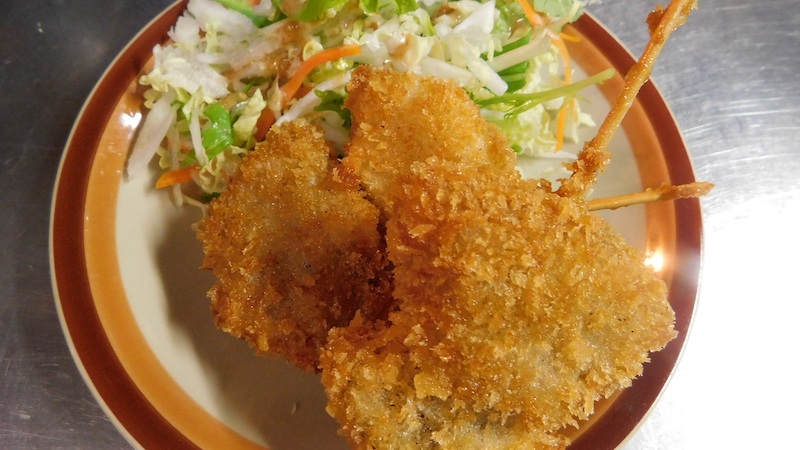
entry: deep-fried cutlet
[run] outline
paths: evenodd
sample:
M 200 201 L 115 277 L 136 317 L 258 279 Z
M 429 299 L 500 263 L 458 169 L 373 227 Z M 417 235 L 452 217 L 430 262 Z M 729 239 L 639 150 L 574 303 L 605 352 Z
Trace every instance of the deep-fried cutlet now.
M 344 164 L 354 170 L 368 194 L 368 198 L 381 208 L 386 208 L 387 193 L 397 179 L 414 163 L 435 156 L 450 163 L 454 168 L 481 165 L 490 165 L 504 171 L 513 170 L 516 159 L 500 129 L 481 118 L 478 108 L 465 91 L 452 82 L 406 73 L 399 73 L 362 66 L 353 72 L 345 105 L 352 113 L 353 121 Z
M 501 177 L 483 170 L 453 172 L 443 164 L 420 166 L 400 184 L 387 229 L 388 252 L 394 267 L 395 296 L 400 309 L 390 316 L 391 325 L 374 329 L 367 323 L 356 322 L 341 330 L 334 330 L 322 359 L 323 379 L 330 399 L 329 410 L 343 425 L 343 431 L 357 448 L 532 448 L 560 447 L 566 443 L 556 431 L 592 414 L 595 401 L 625 387 L 640 373 L 650 351 L 660 350 L 673 336 L 673 312 L 666 300 L 665 284 L 642 264 L 643 257 L 597 216 L 586 212 L 583 205 L 545 191 L 513 174 Z
M 332 330 L 320 364 L 329 402 L 328 411 L 340 422 L 342 432 L 356 448 L 560 448 L 567 443 L 558 430 L 592 414 L 595 401 L 629 385 L 640 374 L 649 352 L 660 349 L 674 337 L 674 314 L 667 301 L 665 284 L 643 263 L 643 255 L 628 244 L 598 216 L 588 213 L 583 198 L 560 197 L 536 182 L 523 180 L 514 170 L 483 163 L 478 155 L 467 159 L 478 163 L 453 164 L 450 150 L 440 158 L 435 147 L 438 116 L 418 116 L 392 126 L 404 129 L 405 141 L 375 125 L 375 118 L 394 115 L 392 103 L 370 103 L 369 114 L 354 111 L 354 123 L 361 123 L 361 140 L 376 148 L 396 148 L 424 158 L 399 160 L 390 154 L 370 154 L 371 167 L 391 166 L 392 170 L 362 171 L 370 199 L 385 207 L 387 251 L 394 268 L 394 297 L 398 305 L 385 324 L 358 318 L 346 327 Z M 379 82 L 388 91 L 406 85 L 408 76 L 380 73 Z M 413 84 L 418 96 L 442 85 L 417 78 Z M 481 118 L 461 116 L 459 120 L 472 124 Z
M 641 372 L 650 352 L 660 349 L 674 337 L 674 315 L 666 299 L 666 286 L 643 262 L 643 257 L 598 216 L 588 212 L 584 197 L 558 196 L 543 182 L 523 180 L 511 164 L 513 157 L 502 134 L 482 119 L 470 99 L 454 84 L 406 74 L 358 69 L 349 90 L 354 122 L 348 153 L 341 164 L 331 158 L 318 130 L 304 123 L 287 123 L 270 131 L 266 142 L 248 157 L 226 193 L 213 203 L 199 233 L 206 250 L 205 266 L 213 270 L 219 281 L 210 293 L 219 326 L 266 352 L 284 357 L 306 370 L 321 369 L 331 414 L 340 422 L 342 432 L 356 448 L 561 448 L 568 442 L 559 431 L 592 414 L 595 402 L 629 385 Z M 457 134 L 445 127 L 458 122 Z
M 283 357 L 305 370 L 316 370 L 319 352 L 326 342 L 329 329 L 348 324 L 357 310 L 370 319 L 386 317 L 389 294 L 381 236 L 377 230 L 379 213 L 374 206 L 365 200 L 352 174 L 335 159 L 329 156 L 330 149 L 317 129 L 304 122 L 295 122 L 272 128 L 264 142 L 248 155 L 227 190 L 210 205 L 208 214 L 199 227 L 198 236 L 205 248 L 204 268 L 212 270 L 218 280 L 209 293 L 217 324 L 220 328 L 250 343 L 260 352 Z

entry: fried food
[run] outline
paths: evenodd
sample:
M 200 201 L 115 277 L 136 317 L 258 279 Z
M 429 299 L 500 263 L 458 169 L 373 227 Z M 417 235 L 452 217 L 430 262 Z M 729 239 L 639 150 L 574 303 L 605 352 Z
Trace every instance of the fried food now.
M 396 309 L 386 322 L 375 323 L 359 316 L 347 327 L 333 329 L 321 358 L 322 380 L 329 398 L 328 411 L 341 423 L 341 430 L 355 448 L 560 448 L 568 443 L 559 430 L 591 415 L 595 401 L 629 385 L 641 372 L 649 352 L 660 349 L 674 337 L 674 314 L 667 301 L 665 284 L 643 263 L 643 255 L 629 245 L 598 216 L 588 213 L 584 198 L 560 197 L 541 182 L 523 180 L 515 170 L 494 164 L 475 147 L 475 154 L 454 163 L 452 150 L 445 148 L 438 154 L 439 119 L 448 112 L 405 118 L 396 114 L 396 104 L 364 97 L 369 112 L 352 109 L 359 132 L 350 149 L 402 149 L 407 158 L 396 158 L 392 152 L 369 154 L 370 167 L 354 167 L 364 178 L 369 198 L 385 209 L 387 253 L 393 266 Z M 402 90 L 410 76 L 379 72 L 363 77 L 353 92 L 368 83 L 387 92 Z M 414 97 L 437 95 L 457 99 L 458 86 L 413 77 Z M 470 139 L 502 147 L 490 127 L 470 127 Z M 480 116 L 459 111 L 459 121 L 478 124 Z M 387 124 L 403 133 L 387 133 Z
M 569 443 L 562 431 L 592 414 L 596 402 L 630 385 L 650 356 L 675 337 L 674 314 L 668 302 L 665 284 L 644 263 L 644 256 L 590 210 L 585 195 L 608 162 L 607 143 L 660 47 L 647 53 L 597 137 L 586 146 L 556 192 L 543 180 L 523 180 L 513 167 L 514 158 L 502 134 L 482 119 L 476 106 L 456 84 L 411 75 L 361 68 L 354 72 L 346 105 L 354 115 L 350 141 L 342 164 L 328 158 L 318 131 L 301 123 L 272 130 L 258 157 L 250 156 L 228 192 L 215 202 L 200 234 L 206 245 L 206 264 L 220 280 L 211 293 L 219 326 L 271 353 L 278 354 L 307 369 L 320 367 L 330 414 L 340 422 L 341 432 L 356 449 L 474 448 L 563 448 Z M 663 15 L 653 38 L 665 39 L 694 0 L 676 0 Z
M 480 118 L 479 109 L 464 90 L 447 81 L 421 77 L 408 73 L 398 73 L 362 66 L 353 72 L 345 105 L 352 113 L 351 139 L 343 163 L 357 174 L 371 201 L 384 210 L 388 210 L 388 192 L 411 165 L 434 156 L 447 162 L 455 168 L 489 165 L 503 171 L 513 170 L 516 159 L 500 129 Z
M 374 321 L 387 316 L 390 297 L 390 286 L 386 271 L 382 235 L 377 231 L 379 211 L 364 199 L 354 176 L 333 157 L 319 130 L 303 122 L 293 122 L 272 129 L 267 137 L 246 159 L 226 192 L 210 205 L 208 214 L 199 227 L 198 236 L 205 248 L 204 268 L 212 270 L 217 280 L 209 293 L 218 327 L 252 344 L 259 352 L 282 357 L 306 371 L 317 370 L 319 352 L 325 346 L 329 329 L 348 324 L 357 311 Z

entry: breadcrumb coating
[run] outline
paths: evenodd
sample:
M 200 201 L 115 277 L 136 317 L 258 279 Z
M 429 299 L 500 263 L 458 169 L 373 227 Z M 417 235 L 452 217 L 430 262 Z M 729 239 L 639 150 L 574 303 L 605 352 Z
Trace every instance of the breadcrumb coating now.
M 292 122 L 272 129 L 264 142 L 248 155 L 227 190 L 210 205 L 207 217 L 200 224 L 198 235 L 204 246 L 205 255 L 203 267 L 212 271 L 218 280 L 209 293 L 218 327 L 252 344 L 259 352 L 285 358 L 302 369 L 312 371 L 317 369 L 319 352 L 325 346 L 329 329 L 348 324 L 358 310 L 371 319 L 385 318 L 389 307 L 390 289 L 382 237 L 378 231 L 378 209 L 364 199 L 357 181 L 330 153 L 320 131 L 305 122 Z
M 353 124 L 346 157 L 339 163 L 317 129 L 302 121 L 277 126 L 245 161 L 227 191 L 213 202 L 197 233 L 205 248 L 204 267 L 213 271 L 218 281 L 209 293 L 218 326 L 268 354 L 283 357 L 305 370 L 321 370 L 330 414 L 340 422 L 340 432 L 358 449 L 496 449 L 564 448 L 569 442 L 562 431 L 593 414 L 595 402 L 628 386 L 641 372 L 650 352 L 663 348 L 675 335 L 665 284 L 643 262 L 645 257 L 588 208 L 583 196 L 559 196 L 542 180 L 524 180 L 513 167 L 514 157 L 499 129 L 483 120 L 475 104 L 455 83 L 363 67 L 356 70 L 348 88 Z
M 398 186 L 394 209 L 387 225 L 387 249 L 394 266 L 394 294 L 400 309 L 390 315 L 390 325 L 373 328 L 362 320 L 332 333 L 322 358 L 323 380 L 330 398 L 329 409 L 356 448 L 561 448 L 567 443 L 558 430 L 590 416 L 595 402 L 627 386 L 640 374 L 649 352 L 659 350 L 673 338 L 674 315 L 667 301 L 665 284 L 643 265 L 643 256 L 629 245 L 598 216 L 586 212 L 583 205 L 545 191 L 513 174 L 500 177 L 488 169 L 454 172 L 439 162 L 418 167 Z
M 376 323 L 359 316 L 348 327 L 333 329 L 321 360 L 322 380 L 329 398 L 328 409 L 355 448 L 407 449 L 414 448 L 562 448 L 569 443 L 559 430 L 591 415 L 596 401 L 630 385 L 648 359 L 648 352 L 663 348 L 674 336 L 674 314 L 667 301 L 665 284 L 643 263 L 643 254 L 630 246 L 600 217 L 588 212 L 583 198 L 560 197 L 539 181 L 523 180 L 516 171 L 475 155 L 453 162 L 457 152 L 444 149 L 438 155 L 439 123 L 480 123 L 477 111 L 468 114 L 463 107 L 452 117 L 448 108 L 409 120 L 408 111 L 381 100 L 385 92 L 402 92 L 398 96 L 408 102 L 409 76 L 386 72 L 369 74 L 350 90 L 368 110 L 352 110 L 360 135 L 355 135 L 350 148 L 369 153 L 369 167 L 355 165 L 371 200 L 385 209 L 387 253 L 393 266 L 395 310 L 387 323 Z M 417 102 L 434 104 L 423 97 L 458 98 L 460 89 L 454 85 L 414 76 L 412 85 Z M 495 139 L 490 126 L 457 129 L 479 143 Z M 410 156 L 398 158 L 368 152 L 370 148 L 391 148 Z M 386 133 L 386 128 L 402 129 L 404 133 Z M 371 90 L 359 90 L 367 82 Z
M 513 171 L 516 158 L 505 137 L 497 126 L 486 121 L 480 116 L 479 109 L 464 90 L 447 81 L 362 66 L 355 70 L 352 76 L 345 105 L 352 112 L 353 122 L 343 164 L 355 172 L 370 200 L 384 211 L 388 210 L 388 191 L 392 189 L 399 177 L 414 163 L 435 156 L 452 164 L 454 168 L 481 165 L 490 165 L 504 171 Z

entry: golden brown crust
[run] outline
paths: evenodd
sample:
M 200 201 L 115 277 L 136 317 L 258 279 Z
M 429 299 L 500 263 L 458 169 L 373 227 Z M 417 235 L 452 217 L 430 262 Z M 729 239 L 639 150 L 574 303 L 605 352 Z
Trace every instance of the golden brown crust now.
M 666 299 L 665 285 L 642 262 L 644 257 L 624 242 L 603 220 L 567 199 L 539 190 L 514 174 L 499 177 L 487 170 L 453 172 L 444 164 L 419 167 L 398 187 L 404 200 L 397 199 L 387 229 L 388 252 L 394 265 L 395 294 L 400 310 L 390 315 L 391 326 L 369 332 L 362 322 L 333 332 L 322 358 L 323 377 L 330 399 L 329 409 L 358 448 L 550 448 L 566 445 L 557 430 L 593 413 L 594 402 L 628 385 L 640 373 L 650 351 L 658 350 L 673 338 L 674 315 Z
M 476 147 L 473 155 L 458 159 L 456 150 L 446 147 L 437 153 L 439 115 L 398 116 L 395 102 L 377 102 L 369 95 L 367 110 L 353 109 L 355 121 L 362 124 L 351 148 L 369 155 L 369 167 L 356 166 L 355 171 L 364 175 L 370 199 L 385 209 L 387 253 L 394 268 L 394 296 L 398 305 L 386 324 L 358 318 L 346 327 L 332 330 L 321 360 L 323 383 L 329 398 L 329 412 L 341 423 L 343 433 L 356 448 L 559 448 L 567 444 L 557 431 L 592 413 L 595 401 L 625 387 L 639 375 L 650 351 L 658 350 L 674 337 L 674 315 L 667 301 L 665 284 L 643 264 L 643 257 L 597 216 L 587 212 L 584 200 L 558 196 L 501 164 L 492 164 Z M 405 98 L 409 76 L 373 72 L 356 83 L 372 82 Z M 447 96 L 459 90 L 456 86 L 416 77 L 412 97 Z M 491 140 L 492 128 L 474 126 L 469 134 L 476 142 Z M 467 123 L 481 122 L 477 112 L 461 111 L 458 120 Z M 392 153 L 370 152 L 371 148 L 396 149 L 409 157 L 395 158 Z M 401 134 L 373 124 L 390 123 L 393 130 L 403 129 Z
M 348 97 L 345 106 L 351 110 L 353 118 L 351 137 L 343 164 L 353 169 L 360 179 L 370 199 L 379 207 L 385 209 L 388 191 L 399 177 L 413 164 L 435 156 L 457 167 L 488 164 L 503 170 L 513 170 L 516 159 L 500 129 L 480 118 L 479 109 L 464 90 L 449 82 L 407 73 L 399 73 L 362 66 L 354 71 L 348 90 Z
M 304 122 L 295 122 L 272 128 L 265 141 L 249 154 L 226 192 L 210 204 L 208 217 L 201 223 L 198 234 L 205 251 L 204 268 L 212 270 L 218 281 L 209 293 L 217 323 L 220 328 L 250 343 L 260 352 L 283 357 L 305 370 L 316 370 L 320 348 L 324 347 L 330 327 L 347 325 L 357 310 L 374 319 L 385 317 L 389 306 L 389 279 L 384 270 L 383 242 L 378 230 L 378 210 L 364 199 L 354 176 L 329 155 L 329 149 L 318 130 Z

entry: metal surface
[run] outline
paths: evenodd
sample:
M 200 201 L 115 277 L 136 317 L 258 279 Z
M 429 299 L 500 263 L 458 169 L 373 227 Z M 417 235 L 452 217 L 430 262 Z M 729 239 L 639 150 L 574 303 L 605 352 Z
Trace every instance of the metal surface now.
M 800 417 L 793 361 L 800 341 L 796 254 L 800 253 L 800 180 L 800 4 L 795 0 L 701 0 L 701 9 L 673 36 L 653 74 L 683 131 L 700 179 L 715 182 L 717 187 L 703 202 L 705 218 L 705 251 L 699 303 L 692 332 L 676 374 L 647 422 L 627 444 L 627 449 L 782 448 L 794 441 L 791 428 Z M 50 285 L 47 242 L 50 199 L 58 162 L 72 123 L 95 82 L 122 47 L 169 2 L 152 0 L 138 2 L 89 0 L 79 2 L 6 0 L 0 8 L 0 188 L 5 202 L 0 219 L 0 448 L 122 448 L 129 447 L 100 409 L 76 369 L 60 329 Z M 589 9 L 637 54 L 648 38 L 643 18 L 655 1 L 606 0 L 592 4 Z

